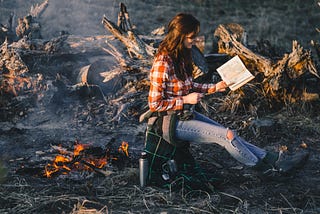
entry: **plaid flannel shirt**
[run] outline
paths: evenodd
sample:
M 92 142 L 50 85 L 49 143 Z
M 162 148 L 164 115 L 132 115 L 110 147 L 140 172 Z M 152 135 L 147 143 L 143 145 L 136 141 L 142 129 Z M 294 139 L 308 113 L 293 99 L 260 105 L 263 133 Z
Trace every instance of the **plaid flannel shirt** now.
M 183 110 L 183 100 L 182 96 L 184 96 L 192 92 L 207 93 L 210 88 L 215 86 L 215 84 L 202 84 L 194 82 L 192 76 L 188 76 L 185 81 L 178 79 L 174 72 L 174 65 L 172 59 L 167 55 L 161 55 L 156 57 L 150 72 L 150 87 L 148 99 L 149 107 L 151 111 L 158 111 L 179 110 Z

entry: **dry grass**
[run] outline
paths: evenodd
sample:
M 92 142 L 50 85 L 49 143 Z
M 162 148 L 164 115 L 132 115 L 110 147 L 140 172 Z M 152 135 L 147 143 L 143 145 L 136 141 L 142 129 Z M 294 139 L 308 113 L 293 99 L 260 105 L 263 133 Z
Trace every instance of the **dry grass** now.
M 318 211 L 317 204 L 320 200 L 319 196 L 306 193 L 305 197 L 309 198 L 309 203 L 305 209 L 297 207 L 291 196 L 286 193 L 281 193 L 277 197 L 281 204 L 276 205 L 274 199 L 258 205 L 254 202 L 236 194 L 219 191 L 210 194 L 204 191 L 194 191 L 188 192 L 184 190 L 176 191 L 165 190 L 153 187 L 147 187 L 143 189 L 136 185 L 137 177 L 137 171 L 131 168 L 117 173 L 107 178 L 101 178 L 88 179 L 81 181 L 72 181 L 55 179 L 50 181 L 50 186 L 46 182 L 28 178 L 25 179 L 16 177 L 10 182 L 1 186 L 1 191 L 0 195 L 2 199 L 0 212 L 5 213 L 59 213 L 82 214 L 123 213 L 231 213 L 315 213 Z
M 214 173 L 224 181 L 216 187 L 214 194 L 203 191 L 189 191 L 183 189 L 176 191 L 149 186 L 143 189 L 139 187 L 137 154 L 134 145 L 128 149 L 132 159 L 127 167 L 119 170 L 107 177 L 94 173 L 76 173 L 49 179 L 30 173 L 18 173 L 22 165 L 36 171 L 43 170 L 44 160 L 39 157 L 33 158 L 34 153 L 46 146 L 41 137 L 38 142 L 33 142 L 33 148 L 29 152 L 25 152 L 26 157 L 19 160 L 11 161 L 7 178 L 0 186 L 0 213 L 70 213 L 74 214 L 97 213 L 211 213 L 313 213 L 319 212 L 320 201 L 317 171 L 320 157 L 316 154 L 319 150 L 320 122 L 319 117 L 308 117 L 292 110 L 289 111 L 284 110 L 268 116 L 277 122 L 275 127 L 261 127 L 260 136 L 252 135 L 250 128 L 250 115 L 229 115 L 227 112 L 212 116 L 217 120 L 230 126 L 239 127 L 245 138 L 256 142 L 260 146 L 276 147 L 285 146 L 292 151 L 301 149 L 302 142 L 305 148 L 309 149 L 313 155 L 307 167 L 296 177 L 284 182 L 265 182 L 258 178 L 251 170 L 237 164 L 222 148 L 211 145 L 192 145 L 192 152 L 201 165 L 209 172 Z M 95 134 L 103 131 L 106 127 L 91 126 L 96 123 L 83 118 L 87 124 L 84 129 L 88 135 L 87 139 L 93 139 L 91 133 Z M 122 123 L 113 134 L 103 133 L 104 138 L 112 136 L 119 136 L 130 131 L 131 137 L 138 133 L 128 129 L 127 123 Z M 27 135 L 43 135 L 48 136 L 50 129 L 44 129 L 36 133 L 34 129 L 26 131 Z M 102 117 L 104 111 L 97 111 L 94 117 L 98 120 Z M 78 115 L 85 111 L 85 106 L 75 110 Z M 12 130 L 22 141 L 25 135 L 21 133 L 16 133 Z M 55 137 L 55 144 L 59 144 L 60 137 Z M 58 136 L 58 130 L 52 130 Z M 24 142 L 19 142 L 19 146 L 23 146 Z M 64 115 L 70 114 L 65 109 Z M 26 138 L 27 144 L 31 141 Z M 89 105 L 93 105 L 88 99 Z M 245 122 L 248 126 L 242 126 Z M 129 122 L 132 127 L 133 121 Z M 27 159 L 30 155 L 32 160 Z M 66 133 L 63 129 L 61 133 Z M 213 104 L 214 108 L 218 106 Z
M 285 110 L 269 116 L 277 121 L 276 127 L 262 127 L 259 137 L 250 132 L 250 113 L 239 116 L 232 115 L 228 112 L 216 114 L 213 110 L 218 110 L 216 105 L 209 103 L 209 107 L 214 119 L 232 127 L 242 127 L 238 129 L 246 139 L 256 142 L 258 146 L 273 147 L 286 146 L 292 151 L 300 149 L 301 142 L 312 154 L 310 161 L 304 170 L 294 178 L 286 182 L 264 182 L 255 177 L 251 170 L 238 166 L 223 149 L 208 145 L 196 145 L 192 148 L 195 156 L 208 171 L 216 173 L 225 180 L 212 194 L 202 191 L 173 191 L 152 187 L 141 189 L 138 184 L 137 160 L 133 156 L 132 165 L 107 177 L 101 177 L 94 173 L 81 180 L 66 176 L 49 179 L 26 174 L 20 175 L 16 173 L 16 169 L 21 167 L 22 163 L 10 162 L 8 177 L 0 186 L 0 213 L 70 213 L 74 214 L 97 213 L 242 213 L 320 213 L 319 178 L 319 152 L 320 120 L 316 109 L 305 106 L 311 115 L 299 111 L 289 105 Z M 207 38 L 207 50 L 209 52 L 213 31 L 219 23 L 238 22 L 248 31 L 249 43 L 261 38 L 270 40 L 273 45 L 290 48 L 292 39 L 301 40 L 303 46 L 307 45 L 309 40 L 316 38 L 318 34 L 314 29 L 318 23 L 319 11 L 314 1 L 307 2 L 298 0 L 272 1 L 227 0 L 223 1 L 197 0 L 189 1 L 184 0 L 174 1 L 141 1 L 125 0 L 133 23 L 142 34 L 147 34 L 156 28 L 165 24 L 172 16 L 181 11 L 193 13 L 202 23 L 202 32 Z M 36 115 L 29 120 L 36 124 L 36 128 L 32 129 L 22 125 L 6 129 L 1 129 L 1 143 L 4 159 L 11 155 L 24 160 L 23 165 L 33 164 L 36 157 L 35 152 L 44 148 L 53 142 L 57 144 L 67 139 L 74 140 L 75 136 L 89 140 L 99 140 L 105 142 L 113 138 L 120 140 L 124 135 L 135 143 L 141 143 L 141 133 L 135 129 L 128 130 L 128 123 L 131 128 L 137 126 L 133 121 L 115 126 L 106 122 L 113 111 L 109 109 L 103 109 L 90 117 L 84 115 L 84 106 L 99 105 L 96 100 L 87 103 L 73 102 L 61 107 L 51 119 L 43 109 L 39 109 L 40 120 Z M 84 34 L 97 35 L 106 33 L 100 22 L 104 13 L 115 20 L 120 0 L 115 0 L 111 2 L 90 0 L 82 1 L 75 0 L 69 1 L 56 0 L 51 2 L 47 12 L 41 19 L 44 38 L 56 37 L 61 30 L 65 30 L 72 34 Z M 32 3 L 38 3 L 42 1 L 0 1 L 1 15 L 1 23 L 5 20 L 11 8 L 17 7 L 16 12 L 21 16 L 25 15 Z M 241 107 L 231 99 L 226 101 L 234 113 Z M 41 127 L 47 121 L 54 120 L 45 127 Z M 139 151 L 139 147 L 135 145 L 136 149 L 133 153 Z

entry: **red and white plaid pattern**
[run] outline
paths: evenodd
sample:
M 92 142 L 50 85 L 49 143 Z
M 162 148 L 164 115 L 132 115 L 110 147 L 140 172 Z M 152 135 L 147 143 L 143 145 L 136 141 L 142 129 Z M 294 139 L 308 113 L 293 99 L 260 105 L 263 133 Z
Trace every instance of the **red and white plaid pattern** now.
M 183 101 L 182 96 L 186 95 L 192 91 L 193 92 L 207 93 L 209 88 L 214 87 L 214 84 L 201 84 L 193 82 L 193 78 L 190 76 L 187 77 L 185 81 L 178 79 L 174 72 L 174 65 L 172 59 L 167 55 L 161 55 L 156 57 L 150 72 L 150 87 L 148 101 L 150 110 L 153 111 L 183 110 Z

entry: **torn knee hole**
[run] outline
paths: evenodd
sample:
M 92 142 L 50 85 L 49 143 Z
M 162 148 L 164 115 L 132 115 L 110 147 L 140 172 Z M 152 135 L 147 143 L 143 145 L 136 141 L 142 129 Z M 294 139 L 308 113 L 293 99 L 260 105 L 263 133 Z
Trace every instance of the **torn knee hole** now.
M 227 134 L 226 136 L 228 140 L 233 140 L 234 139 L 234 135 L 232 131 L 228 129 Z

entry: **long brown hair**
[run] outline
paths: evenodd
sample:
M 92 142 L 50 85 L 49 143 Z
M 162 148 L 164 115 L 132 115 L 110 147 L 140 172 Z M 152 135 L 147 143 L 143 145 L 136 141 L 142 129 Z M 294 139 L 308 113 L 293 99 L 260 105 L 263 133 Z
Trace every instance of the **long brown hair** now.
M 193 32 L 195 36 L 199 32 L 200 28 L 200 23 L 193 15 L 185 13 L 180 13 L 175 16 L 171 20 L 168 25 L 167 34 L 159 46 L 157 55 L 168 54 L 172 59 L 174 63 L 175 71 L 176 76 L 181 80 L 185 80 L 187 74 L 188 76 L 192 75 L 192 61 L 191 50 L 184 47 L 184 41 L 185 37 Z M 184 63 L 185 67 L 182 66 L 182 63 Z

